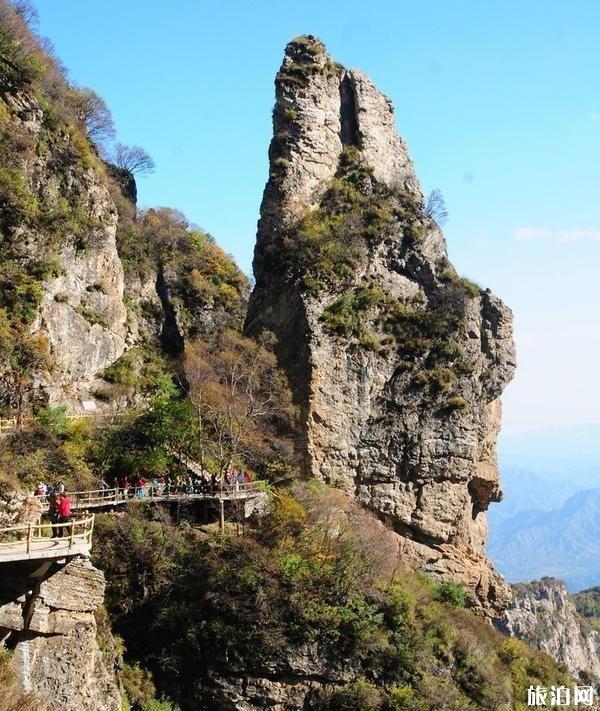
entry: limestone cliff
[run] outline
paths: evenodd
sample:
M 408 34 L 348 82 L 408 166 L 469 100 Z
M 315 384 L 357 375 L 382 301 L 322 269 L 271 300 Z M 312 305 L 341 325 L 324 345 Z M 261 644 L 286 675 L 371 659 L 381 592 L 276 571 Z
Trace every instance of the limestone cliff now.
M 600 633 L 589 625 L 578 613 L 562 581 L 553 578 L 545 577 L 538 581 L 512 585 L 512 601 L 495 625 L 504 633 L 521 639 L 534 648 L 545 652 L 567 668 L 570 673 L 585 680 L 594 679 L 597 684 L 600 680 Z
M 274 135 L 270 148 L 270 175 L 262 202 L 254 262 L 256 283 L 249 305 L 245 331 L 254 335 L 265 329 L 277 334 L 279 361 L 288 374 L 302 414 L 302 451 L 306 473 L 343 489 L 375 512 L 401 536 L 405 557 L 433 575 L 463 583 L 476 606 L 488 611 L 500 611 L 508 598 L 508 588 L 485 558 L 486 524 L 484 513 L 490 503 L 501 499 L 494 446 L 500 423 L 500 396 L 516 365 L 509 309 L 494 295 L 459 277 L 448 260 L 444 235 L 424 206 L 423 196 L 404 142 L 395 132 L 392 105 L 362 72 L 347 70 L 332 61 L 321 42 L 309 36 L 290 42 L 276 80 Z
M 189 225 L 182 213 L 166 208 L 138 212 L 135 203 L 137 192 L 132 174 L 102 161 L 79 118 L 76 89 L 59 77 L 47 95 L 37 80 L 24 80 L 25 66 L 6 77 L 0 69 L 0 330 L 0 404 L 10 412 L 27 413 L 41 404 L 66 405 L 71 412 L 97 408 L 116 409 L 133 403 L 105 380 L 106 370 L 137 345 L 156 359 L 157 354 L 180 355 L 185 340 L 239 320 L 247 282 L 231 258 L 219 249 L 210 236 Z M 21 57 L 14 41 L 15 60 L 51 62 L 40 50 Z M 0 2 L 0 40 L 4 36 L 5 3 Z M 22 37 L 34 42 L 22 27 Z
M 3 563 L 3 574 L 0 583 L 0 637 L 9 648 L 13 649 L 13 662 L 19 683 L 24 691 L 33 693 L 43 706 L 53 711 L 120 711 L 121 699 L 114 672 L 105 662 L 97 640 L 94 612 L 103 603 L 104 589 L 104 575 L 85 558 L 74 558 L 65 564 Z
M 55 403 L 67 402 L 75 407 L 88 397 L 97 373 L 117 359 L 124 352 L 126 311 L 123 302 L 123 270 L 116 248 L 117 211 L 107 188 L 103 165 L 94 156 L 85 139 L 71 126 L 55 118 L 53 110 L 28 90 L 9 91 L 5 88 L 0 101 L 0 125 L 4 154 L 2 160 L 2 217 L 3 313 L 11 331 L 2 338 L 2 356 L 6 354 L 22 323 L 29 321 L 26 335 L 32 355 L 19 368 L 35 373 L 35 387 L 40 395 Z M 16 359 L 8 353 L 7 360 L 14 366 L 2 365 L 2 400 L 14 406 L 20 375 L 14 364 Z M 21 295 L 21 305 L 13 303 Z

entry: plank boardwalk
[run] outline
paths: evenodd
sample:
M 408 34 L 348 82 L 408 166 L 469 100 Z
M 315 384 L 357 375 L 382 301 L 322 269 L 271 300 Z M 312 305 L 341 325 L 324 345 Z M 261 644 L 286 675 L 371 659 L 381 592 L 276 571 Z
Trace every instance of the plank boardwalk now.
M 68 556 L 87 555 L 91 552 L 94 514 L 81 518 L 77 518 L 66 524 L 35 523 L 19 525 L 0 529 L 0 563 L 30 560 L 47 560 L 64 558 Z
M 94 514 L 75 514 L 72 521 L 65 524 L 38 523 L 24 524 L 0 529 L 0 563 L 29 560 L 53 560 L 78 555 L 87 555 L 91 552 L 94 521 Z M 251 482 L 219 488 L 201 493 L 190 493 L 169 490 L 165 487 L 149 487 L 126 491 L 117 488 L 69 493 L 73 511 L 88 511 L 92 509 L 103 509 L 151 501 L 156 502 L 175 502 L 198 501 L 220 502 L 222 510 L 225 502 L 247 501 L 265 496 L 263 482 Z M 48 513 L 49 509 L 48 497 L 39 497 L 43 505 L 43 513 Z
M 81 510 L 109 508 L 149 501 L 161 502 L 210 501 L 216 502 L 241 501 L 257 498 L 264 496 L 264 487 L 263 482 L 257 481 L 248 483 L 238 484 L 227 487 L 220 487 L 201 493 L 192 493 L 170 490 L 166 487 L 158 487 L 148 486 L 141 489 L 131 489 L 127 491 L 117 488 L 95 490 L 89 491 L 69 492 L 72 510 Z M 44 513 L 48 513 L 49 509 L 48 496 L 39 497 L 44 507 Z

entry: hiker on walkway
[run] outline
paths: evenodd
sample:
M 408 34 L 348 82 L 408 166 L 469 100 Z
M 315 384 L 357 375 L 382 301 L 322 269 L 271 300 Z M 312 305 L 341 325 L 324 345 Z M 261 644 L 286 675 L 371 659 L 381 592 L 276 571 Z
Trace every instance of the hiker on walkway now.
M 244 478 L 242 470 L 239 470 L 235 475 L 235 489 L 236 493 L 238 493 L 244 482 Z
M 71 502 L 67 494 L 65 492 L 58 494 L 58 506 L 57 510 L 58 514 L 58 523 L 63 524 L 71 523 Z M 57 527 L 58 537 L 66 536 L 68 532 L 68 526 Z
M 136 485 L 136 489 L 137 497 L 140 499 L 144 497 L 146 492 L 146 484 L 144 480 L 141 476 L 139 476 Z
M 198 490 L 200 494 L 206 496 L 208 490 L 209 482 L 207 477 L 203 472 L 198 479 Z
M 59 519 L 58 506 L 59 503 L 58 498 L 58 494 L 53 490 L 49 496 L 49 515 L 51 524 L 57 524 Z M 58 528 L 52 527 L 52 538 L 56 538 L 59 537 L 59 532 Z

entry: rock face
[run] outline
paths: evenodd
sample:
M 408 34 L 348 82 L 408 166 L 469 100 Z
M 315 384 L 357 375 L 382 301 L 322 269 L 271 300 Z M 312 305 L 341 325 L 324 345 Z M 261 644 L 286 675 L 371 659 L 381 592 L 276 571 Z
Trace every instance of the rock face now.
M 577 612 L 563 582 L 553 578 L 545 577 L 538 581 L 512 585 L 513 599 L 503 615 L 496 623 L 497 628 L 503 633 L 519 638 L 531 646 L 545 652 L 567 668 L 569 672 L 584 679 L 595 678 L 597 683 L 600 679 L 600 635 Z
M 35 523 L 41 517 L 43 508 L 38 498 L 16 490 L 5 484 L 0 484 L 0 527 L 6 527 L 31 523 Z
M 508 600 L 508 587 L 485 558 L 486 522 L 483 513 L 491 502 L 500 500 L 495 444 L 500 422 L 500 396 L 516 367 L 510 311 L 496 296 L 459 277 L 448 261 L 443 233 L 424 206 L 422 193 L 404 142 L 395 132 L 392 106 L 364 74 L 335 65 L 320 42 L 309 36 L 290 42 L 276 80 L 274 135 L 269 151 L 271 170 L 263 198 L 254 261 L 256 284 L 249 305 L 245 331 L 253 336 L 265 329 L 277 335 L 279 360 L 289 377 L 303 419 L 301 449 L 306 473 L 347 491 L 376 513 L 401 536 L 405 558 L 435 576 L 463 583 L 477 608 L 495 614 Z
M 14 667 L 23 690 L 32 693 L 51 711 L 119 711 L 121 707 L 120 695 L 113 670 L 107 666 L 97 642 L 94 612 L 103 602 L 104 588 L 104 575 L 85 558 L 76 558 L 64 565 L 56 565 L 41 573 L 24 564 L 4 564 L 3 578 L 0 582 L 2 599 L 0 606 L 0 635 L 14 651 Z
M 15 152 L 22 206 L 8 217 L 2 231 L 10 238 L 12 264 L 39 275 L 42 290 L 36 315 L 29 329 L 34 338 L 37 333 L 47 345 L 46 373 L 40 372 L 38 387 L 52 404 L 69 404 L 73 410 L 80 409 L 82 401 L 90 397 L 96 374 L 119 358 L 124 351 L 126 331 L 126 310 L 123 301 L 123 271 L 116 244 L 117 211 L 109 192 L 103 166 L 80 135 L 73 128 L 59 122 L 50 128 L 52 112 L 28 91 L 3 94 L 1 131 L 19 139 L 11 147 Z M 9 393 L 14 383 L 8 382 L 6 388 Z

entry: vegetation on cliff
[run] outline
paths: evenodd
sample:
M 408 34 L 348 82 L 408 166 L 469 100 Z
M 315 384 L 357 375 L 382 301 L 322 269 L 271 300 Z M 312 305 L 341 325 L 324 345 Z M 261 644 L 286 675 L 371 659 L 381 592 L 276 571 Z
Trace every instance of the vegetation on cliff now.
M 571 596 L 578 613 L 596 630 L 600 630 L 600 587 L 596 586 L 576 593 Z
M 305 289 L 316 294 L 327 288 L 338 290 L 350 285 L 359 266 L 365 261 L 370 249 L 385 239 L 395 225 L 401 223 L 409 241 L 419 240 L 424 232 L 424 223 L 428 218 L 410 194 L 391 190 L 373 178 L 372 168 L 365 163 L 357 148 L 348 145 L 341 154 L 339 168 L 319 207 L 309 212 L 288 230 L 283 237 L 276 257 L 287 278 L 300 279 Z
M 409 299 L 403 300 L 386 292 L 373 276 L 362 276 L 373 252 L 395 233 L 402 236 L 398 259 L 408 250 L 417 249 L 434 223 L 425 205 L 409 192 L 391 189 L 374 178 L 372 168 L 367 165 L 356 147 L 347 145 L 341 154 L 339 168 L 320 204 L 284 232 L 276 255 L 277 267 L 290 281 L 299 281 L 306 292 L 318 298 L 336 296 L 323 310 L 321 321 L 326 330 L 348 343 L 350 348 L 362 348 L 386 356 L 393 354 L 402 358 L 404 370 L 414 373 L 410 386 L 424 389 L 433 397 L 442 396 L 442 406 L 449 410 L 462 408 L 468 403 L 455 390 L 459 378 L 473 371 L 458 342 L 469 300 L 480 296 L 481 288 L 464 278 L 459 277 L 449 263 L 439 274 L 439 288 L 420 290 Z
M 224 537 L 187 526 L 175 526 L 163 512 L 151 507 L 126 516 L 105 515 L 99 518 L 95 561 L 108 574 L 107 608 L 128 651 L 126 660 L 152 672 L 154 684 L 187 711 L 203 703 L 208 708 L 229 708 L 226 687 L 248 678 L 292 679 L 296 685 L 313 678 L 320 680 L 307 689 L 304 708 L 323 711 L 374 710 L 526 709 L 526 686 L 568 683 L 568 679 L 549 658 L 499 634 L 460 606 L 465 602 L 458 586 L 438 584 L 398 566 L 396 540 L 377 521 L 336 491 L 311 483 L 275 493 L 270 513 L 256 529 L 239 538 L 232 531 Z
M 127 283 L 134 278 L 143 283 L 149 280 L 156 280 L 158 274 L 168 281 L 171 288 L 170 301 L 177 311 L 180 328 L 192 338 L 198 335 L 203 320 L 197 314 L 204 309 L 209 309 L 220 314 L 220 321 L 240 328 L 248 286 L 247 279 L 234 262 L 215 242 L 213 238 L 199 228 L 191 225 L 180 211 L 164 207 L 137 211 L 133 205 L 119 199 L 118 205 L 120 218 L 117 233 L 117 247 L 125 270 Z
M 32 326 L 44 294 L 44 282 L 61 274 L 58 253 L 68 240 L 74 240 L 79 251 L 84 251 L 99 229 L 103 228 L 102 218 L 96 214 L 93 200 L 81 189 L 97 180 L 104 181 L 104 169 L 94 138 L 100 143 L 108 124 L 105 104 L 90 90 L 81 89 L 70 84 L 49 43 L 33 33 L 23 18 L 27 3 L 12 4 L 6 0 L 0 1 L 0 274 L 0 369 L 3 395 L 1 404 L 21 413 L 39 374 L 52 368 L 47 339 L 42 333 L 32 333 Z
M 65 407 L 40 409 L 33 423 L 24 431 L 3 439 L 0 445 L 0 480 L 33 490 L 39 481 L 62 482 L 71 490 L 96 489 L 99 477 L 111 481 L 124 476 L 188 474 L 180 459 L 181 454 L 196 460 L 209 472 L 221 474 L 233 465 L 251 469 L 261 477 L 272 479 L 289 475 L 295 461 L 290 439 L 293 428 L 294 412 L 285 380 L 276 366 L 274 355 L 264 346 L 231 331 L 223 331 L 210 342 L 198 340 L 189 347 L 177 377 L 165 370 L 159 370 L 147 381 L 148 408 L 132 409 L 108 423 L 98 424 L 86 419 L 67 419 Z M 122 363 L 113 369 L 113 378 L 121 380 L 139 377 Z

